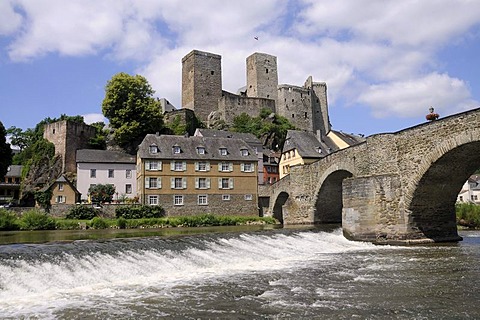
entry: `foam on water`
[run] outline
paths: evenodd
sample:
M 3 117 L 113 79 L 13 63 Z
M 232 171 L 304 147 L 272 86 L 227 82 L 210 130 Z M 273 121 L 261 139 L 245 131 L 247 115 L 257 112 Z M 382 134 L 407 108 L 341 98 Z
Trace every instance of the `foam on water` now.
M 377 251 L 386 248 L 365 243 L 348 241 L 341 235 L 341 229 L 331 233 L 321 232 L 295 232 L 287 235 L 281 233 L 259 234 L 252 233 L 226 237 L 219 234 L 207 238 L 195 237 L 189 238 L 190 244 L 175 248 L 175 239 L 170 242 L 149 240 L 147 249 L 129 248 L 128 244 L 121 250 L 114 249 L 119 242 L 111 241 L 107 244 L 113 248 L 111 253 L 100 250 L 96 251 L 92 242 L 75 243 L 76 248 L 85 248 L 82 254 L 65 252 L 56 254 L 40 255 L 34 258 L 23 258 L 14 252 L 8 251 L 12 255 L 0 259 L 0 313 L 7 317 L 13 317 L 34 314 L 49 314 L 59 309 L 76 306 L 85 306 L 103 301 L 116 301 L 117 312 L 124 301 L 146 299 L 150 293 L 154 295 L 173 295 L 172 287 L 246 273 L 299 268 L 310 262 L 320 263 L 328 260 L 334 255 L 357 251 Z

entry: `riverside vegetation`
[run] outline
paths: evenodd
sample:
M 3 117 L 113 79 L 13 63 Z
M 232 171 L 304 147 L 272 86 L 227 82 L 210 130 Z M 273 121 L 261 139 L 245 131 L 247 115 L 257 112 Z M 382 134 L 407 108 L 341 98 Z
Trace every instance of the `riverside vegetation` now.
M 6 209 L 0 209 L 0 231 L 25 230 L 75 230 L 91 228 L 92 229 L 102 229 L 113 228 L 122 229 L 145 228 L 182 227 L 221 226 L 243 225 L 250 224 L 276 224 L 277 222 L 274 218 L 270 217 L 246 216 L 219 216 L 208 214 L 204 214 L 193 216 L 165 217 L 163 208 L 156 206 L 125 206 L 117 208 L 115 212 L 116 218 L 104 218 L 99 216 L 100 211 L 90 206 L 77 205 L 68 211 L 65 218 L 55 218 L 37 209 L 33 209 L 25 212 L 19 217 L 16 213 Z

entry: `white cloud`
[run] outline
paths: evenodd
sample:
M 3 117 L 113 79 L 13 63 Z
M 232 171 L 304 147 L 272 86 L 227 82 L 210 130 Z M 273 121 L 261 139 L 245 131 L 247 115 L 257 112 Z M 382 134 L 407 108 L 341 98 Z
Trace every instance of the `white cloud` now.
M 8 35 L 16 31 L 20 26 L 22 22 L 22 16 L 14 10 L 14 2 L 11 0 L 4 0 L 0 2 L 0 10 L 1 14 L 0 25 L 0 35 Z
M 82 115 L 86 124 L 91 124 L 97 122 L 101 122 L 108 123 L 108 119 L 106 119 L 103 115 L 103 114 L 92 113 L 90 114 L 86 114 Z

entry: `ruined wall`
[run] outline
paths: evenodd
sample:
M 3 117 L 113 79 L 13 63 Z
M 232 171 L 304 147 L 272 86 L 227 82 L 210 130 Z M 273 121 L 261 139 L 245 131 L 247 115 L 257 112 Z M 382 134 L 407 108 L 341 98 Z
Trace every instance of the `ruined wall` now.
M 220 119 L 222 119 L 229 125 L 233 124 L 233 119 L 240 114 L 245 113 L 252 117 L 256 117 L 259 116 L 261 110 L 264 108 L 271 110 L 271 112 L 275 112 L 275 101 L 270 99 L 258 98 L 253 98 L 236 95 L 225 91 L 224 90 L 222 96 L 218 103 L 218 111 Z

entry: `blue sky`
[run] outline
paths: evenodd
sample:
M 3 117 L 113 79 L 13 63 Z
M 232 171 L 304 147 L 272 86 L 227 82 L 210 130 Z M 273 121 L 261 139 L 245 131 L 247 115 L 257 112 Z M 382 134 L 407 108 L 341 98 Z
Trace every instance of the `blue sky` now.
M 87 122 L 102 120 L 101 109 L 105 83 L 117 72 L 144 75 L 156 91 L 156 96 L 166 98 L 177 107 L 181 108 L 181 58 L 194 48 L 222 55 L 223 89 L 232 92 L 245 85 L 245 58 L 256 51 L 277 56 L 280 83 L 300 85 L 311 75 L 315 81 L 327 81 L 330 118 L 333 128 L 344 132 L 369 135 L 384 132 L 392 132 L 424 122 L 428 108 L 432 106 L 442 116 L 480 107 L 480 1 L 456 0 L 404 0 L 400 1 L 368 0 L 301 0 L 297 1 L 265 0 L 255 2 L 210 0 L 199 1 L 193 0 L 0 0 L 0 121 L 7 127 L 32 128 L 46 117 L 58 117 L 62 114 L 84 115 Z

